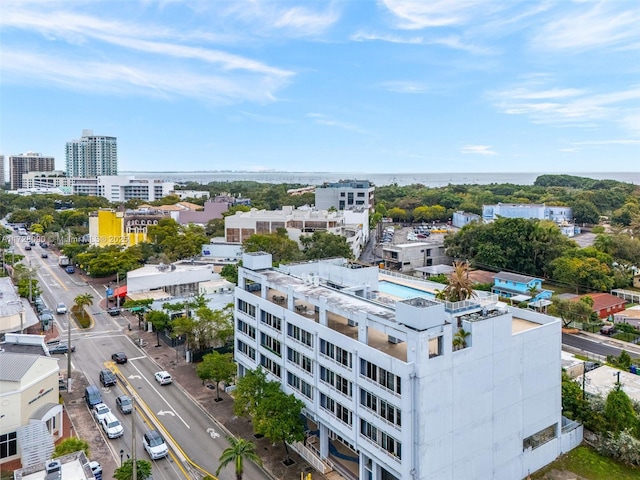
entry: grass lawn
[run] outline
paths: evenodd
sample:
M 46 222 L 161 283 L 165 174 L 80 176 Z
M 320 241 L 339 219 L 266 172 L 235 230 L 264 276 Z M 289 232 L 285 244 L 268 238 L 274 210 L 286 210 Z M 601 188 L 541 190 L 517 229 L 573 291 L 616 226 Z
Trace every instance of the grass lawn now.
M 546 467 L 532 475 L 532 480 L 545 478 L 545 474 L 552 469 L 571 472 L 589 480 L 637 480 L 640 476 L 640 469 L 630 467 L 620 464 L 609 458 L 599 455 L 596 451 L 589 447 L 585 446 L 579 446 L 567 454 L 563 455 L 557 460 Z

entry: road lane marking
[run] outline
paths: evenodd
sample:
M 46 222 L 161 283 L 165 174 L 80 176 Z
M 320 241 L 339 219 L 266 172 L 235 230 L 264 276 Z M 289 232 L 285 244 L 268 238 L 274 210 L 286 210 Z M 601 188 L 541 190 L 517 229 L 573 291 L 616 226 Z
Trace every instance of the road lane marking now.
M 212 428 L 207 428 L 206 432 L 207 432 L 212 439 L 218 438 L 220 435 Z
M 144 359 L 145 359 L 148 357 L 145 355 L 137 357 L 129 358 L 129 361 Z
M 143 378 L 139 375 L 131 374 L 133 375 L 130 375 L 126 378 L 133 379 L 139 379 Z
M 169 415 L 173 416 L 177 415 L 172 411 L 167 411 L 161 410 L 157 412 L 157 415 L 164 416 L 165 414 L 169 414 Z
M 132 365 L 138 372 L 142 377 L 142 379 L 148 383 L 151 388 L 155 391 L 159 398 L 161 398 L 167 405 L 171 410 L 175 412 L 175 410 L 171 405 L 164 397 L 155 387 L 142 373 L 137 367 L 134 363 Z M 190 427 L 187 423 L 180 415 L 176 413 L 176 416 L 183 422 L 186 427 L 190 429 Z

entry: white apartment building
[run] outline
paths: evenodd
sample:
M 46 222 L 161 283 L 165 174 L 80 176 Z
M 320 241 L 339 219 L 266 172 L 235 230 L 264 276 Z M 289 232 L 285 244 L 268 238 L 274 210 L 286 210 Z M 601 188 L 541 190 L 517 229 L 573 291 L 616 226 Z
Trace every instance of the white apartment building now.
M 582 442 L 581 428 L 563 423 L 561 400 L 561 322 L 557 318 L 497 303 L 497 296 L 483 291 L 465 302 L 449 303 L 428 298 L 426 282 L 337 259 L 272 267 L 269 253 L 244 254 L 235 297 L 235 358 L 240 376 L 261 365 L 270 379 L 279 381 L 287 395 L 292 393 L 305 403 L 307 439 L 292 446 L 312 464 L 325 473 L 334 468 L 347 478 L 380 480 L 485 479 L 506 480 L 522 479 Z M 462 327 L 468 334 L 465 348 L 454 349 L 453 336 Z
M 386 268 L 404 273 L 410 273 L 418 268 L 451 263 L 452 258 L 446 255 L 446 249 L 442 241 L 436 242 L 425 241 L 423 242 L 410 242 L 398 244 L 391 244 L 383 245 L 382 250 L 382 258 Z
M 117 138 L 109 136 L 95 136 L 91 130 L 83 130 L 81 138 L 66 143 L 66 172 L 69 177 L 81 177 L 85 178 L 106 175 L 117 175 L 118 171 Z M 52 167 L 47 170 L 53 170 Z
M 151 178 L 139 178 L 129 175 L 109 175 L 97 177 L 97 195 L 107 198 L 111 202 L 123 202 L 132 199 L 140 199 L 146 201 L 153 201 L 158 200 L 170 194 L 174 189 L 175 183 Z
M 339 210 L 347 210 L 353 208 L 365 208 L 372 212 L 374 211 L 374 196 L 375 186 L 367 180 L 341 180 L 338 182 L 326 183 L 322 186 L 315 189 L 315 207 L 320 210 L 325 210 L 333 207 Z
M 67 177 L 64 171 L 58 170 L 51 171 L 33 171 L 22 174 L 22 182 L 23 188 L 28 189 L 59 188 L 65 187 L 73 189 L 74 183 L 74 178 Z
M 355 258 L 359 257 L 363 247 L 368 239 L 369 231 L 368 211 L 364 209 L 356 209 L 348 211 L 336 211 L 318 210 L 310 208 L 300 208 L 296 209 L 292 206 L 283 206 L 281 210 L 270 211 L 253 209 L 248 212 L 238 212 L 234 215 L 225 217 L 225 240 L 229 243 L 242 243 L 252 235 L 274 233 L 280 228 L 285 228 L 290 239 L 300 243 L 300 236 L 307 234 L 311 234 L 317 230 L 327 232 L 346 237 Z
M 574 223 L 572 208 L 564 206 L 548 206 L 544 204 L 507 204 L 500 203 L 493 205 L 483 205 L 483 209 L 482 218 L 484 223 L 489 223 L 501 217 L 508 218 L 520 218 L 529 219 L 548 220 L 552 221 L 558 225 L 565 225 Z

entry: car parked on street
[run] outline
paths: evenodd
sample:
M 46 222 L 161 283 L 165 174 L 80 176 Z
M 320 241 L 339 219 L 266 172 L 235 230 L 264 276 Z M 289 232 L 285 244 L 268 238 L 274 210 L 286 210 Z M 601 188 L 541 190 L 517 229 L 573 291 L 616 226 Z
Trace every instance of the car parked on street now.
M 121 309 L 117 307 L 108 307 L 107 312 L 110 316 L 116 316 L 120 315 L 121 311 Z
M 103 403 L 99 403 L 93 406 L 93 415 L 96 421 L 96 422 L 100 423 L 105 416 L 111 412 L 110 408 L 105 404 Z
M 100 371 L 100 375 L 99 376 L 101 384 L 105 387 L 111 386 L 115 386 L 117 382 L 117 380 L 115 376 L 111 371 L 107 369 L 104 369 Z
M 156 372 L 154 376 L 156 381 L 157 381 L 162 385 L 172 384 L 172 379 L 170 374 L 168 372 L 164 371 L 158 371 L 160 372 Z
M 150 430 L 143 435 L 143 444 L 145 449 L 149 455 L 152 460 L 154 460 L 168 456 L 168 448 L 162 436 L 158 432 L 154 430 Z
M 117 352 L 111 355 L 112 360 L 118 364 L 122 364 L 127 363 L 128 359 L 125 353 L 123 352 Z
M 119 410 L 124 414 L 128 414 L 132 413 L 133 404 L 131 399 L 129 396 L 125 395 L 121 395 L 116 398 L 116 404 Z
M 124 431 L 123 426 L 113 413 L 109 412 L 102 418 L 101 423 L 103 429 L 109 439 L 117 438 L 122 436 Z
M 58 344 L 50 346 L 48 346 L 49 353 L 52 354 L 65 354 L 69 352 L 69 346 L 65 343 L 58 343 Z M 71 352 L 75 352 L 75 346 L 71 345 Z

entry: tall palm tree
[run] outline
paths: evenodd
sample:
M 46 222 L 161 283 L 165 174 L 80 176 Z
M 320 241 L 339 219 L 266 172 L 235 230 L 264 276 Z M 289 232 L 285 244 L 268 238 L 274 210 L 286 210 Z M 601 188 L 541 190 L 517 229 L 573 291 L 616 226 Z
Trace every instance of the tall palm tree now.
M 86 294 L 81 294 L 75 297 L 74 301 L 76 309 L 82 316 L 84 318 L 86 317 L 86 313 L 84 307 L 93 305 L 93 296 L 89 293 L 84 293 Z
M 262 466 L 261 458 L 256 454 L 256 447 L 254 443 L 241 438 L 227 437 L 230 446 L 223 451 L 219 459 L 220 464 L 214 475 L 218 476 L 221 470 L 229 464 L 231 463 L 235 464 L 235 472 L 237 480 L 242 480 L 243 476 L 243 464 L 245 459 L 252 461 Z
M 469 276 L 468 263 L 466 262 L 457 261 L 453 263 L 454 271 L 448 276 L 448 283 L 442 291 L 442 298 L 451 302 L 455 302 L 465 300 L 474 296 L 473 287 L 472 289 L 473 283 Z

